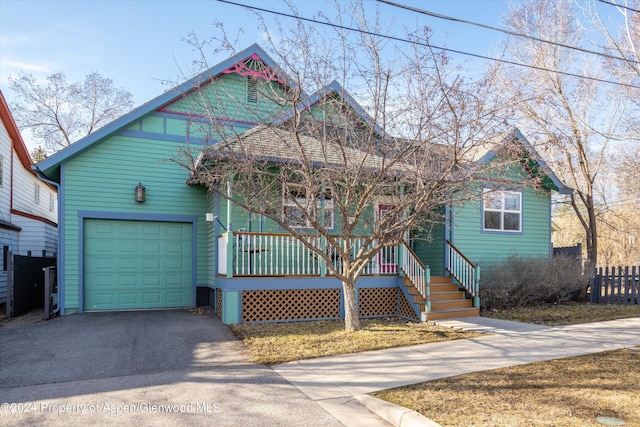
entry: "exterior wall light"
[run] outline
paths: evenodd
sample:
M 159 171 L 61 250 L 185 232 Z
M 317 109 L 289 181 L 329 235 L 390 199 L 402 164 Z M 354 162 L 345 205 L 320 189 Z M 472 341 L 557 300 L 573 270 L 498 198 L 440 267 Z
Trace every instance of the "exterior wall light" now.
M 140 183 L 135 188 L 135 201 L 139 203 L 144 203 L 146 198 L 145 194 L 146 190 L 144 186 Z

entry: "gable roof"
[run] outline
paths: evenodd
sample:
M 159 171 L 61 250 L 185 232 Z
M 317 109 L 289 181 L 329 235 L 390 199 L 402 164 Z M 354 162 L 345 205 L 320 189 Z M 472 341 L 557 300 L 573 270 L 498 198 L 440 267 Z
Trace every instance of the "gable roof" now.
M 99 142 L 125 128 L 134 122 L 154 112 L 164 106 L 176 100 L 193 91 L 237 64 L 257 55 L 267 66 L 275 70 L 277 75 L 284 81 L 292 81 L 287 75 L 259 45 L 255 44 L 241 51 L 211 68 L 201 73 L 146 103 L 74 143 L 70 146 L 54 154 L 36 165 L 36 167 L 51 179 L 57 180 L 59 173 L 59 165 L 73 158 Z
M 292 118 L 297 113 L 299 114 L 305 111 L 309 111 L 323 100 L 333 95 L 339 96 L 341 100 L 357 114 L 363 121 L 373 128 L 378 135 L 383 136 L 384 132 L 382 128 L 376 124 L 369 114 L 360 105 L 338 82 L 334 80 L 330 84 L 316 92 L 302 101 L 300 105 L 287 111 L 274 119 L 270 124 L 278 125 Z
M 532 176 L 540 175 L 548 181 L 545 186 L 562 194 L 572 194 L 573 190 L 565 186 L 541 157 L 518 128 L 513 128 L 512 130 L 501 134 L 495 137 L 476 145 L 473 150 L 468 155 L 472 157 L 471 161 L 481 164 L 487 164 L 499 154 L 509 144 L 517 140 L 530 158 L 522 159 L 525 167 Z
M 34 164 L 29 153 L 11 113 L 2 91 L 0 91 L 0 118 L 11 140 L 13 149 L 16 153 L 20 161 L 24 168 L 34 175 L 37 173 L 31 169 Z
M 268 162 L 299 161 L 303 151 L 305 156 L 310 162 L 325 166 L 345 166 L 345 162 L 349 164 L 365 166 L 367 168 L 379 168 L 390 161 L 382 156 L 360 150 L 354 147 L 339 146 L 330 142 L 322 142 L 313 136 L 295 132 L 273 126 L 261 125 L 247 131 L 225 143 L 216 144 L 202 151 L 197 163 L 227 153 Z

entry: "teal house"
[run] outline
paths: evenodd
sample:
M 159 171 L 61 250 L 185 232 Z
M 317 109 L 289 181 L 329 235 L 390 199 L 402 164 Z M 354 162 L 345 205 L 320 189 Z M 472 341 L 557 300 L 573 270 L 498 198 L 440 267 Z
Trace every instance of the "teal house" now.
M 36 165 L 42 177 L 59 184 L 58 288 L 62 315 L 88 311 L 175 308 L 210 305 L 226 324 L 241 323 L 342 318 L 345 310 L 340 281 L 324 273 L 306 250 L 274 224 L 258 222 L 190 180 L 189 171 L 175 160 L 186 150 L 196 157 L 205 146 L 232 135 L 260 138 L 259 124 L 287 114 L 287 109 L 270 97 L 264 97 L 255 89 L 256 79 L 266 82 L 274 93 L 284 93 L 290 85 L 288 77 L 260 47 L 255 44 L 205 72 L 164 93 Z M 477 162 L 490 163 L 506 145 L 519 144 L 522 160 L 502 180 L 478 179 L 488 194 L 459 206 L 443 206 L 445 222 L 433 230 L 433 241 L 408 242 L 373 259 L 356 284 L 360 317 L 397 316 L 419 320 L 478 315 L 479 264 L 485 265 L 505 260 L 513 254 L 545 258 L 551 256 L 551 192 L 570 192 L 543 162 L 517 129 L 497 139 L 476 158 Z M 343 98 L 351 110 L 365 117 L 367 113 L 349 96 Z M 310 103 L 332 91 L 331 85 L 325 92 L 308 95 Z M 534 187 L 524 184 L 533 181 L 539 184 Z M 218 124 L 212 133 L 211 122 Z M 208 98 L 205 109 L 202 97 Z

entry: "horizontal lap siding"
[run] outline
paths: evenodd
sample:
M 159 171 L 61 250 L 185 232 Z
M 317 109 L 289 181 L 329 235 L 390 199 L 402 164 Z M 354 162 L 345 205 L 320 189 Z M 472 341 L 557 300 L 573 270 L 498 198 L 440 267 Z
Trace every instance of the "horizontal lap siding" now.
M 190 187 L 185 184 L 188 172 L 172 161 L 184 146 L 176 143 L 138 138 L 115 136 L 99 144 L 64 165 L 65 205 L 65 258 L 64 262 L 65 304 L 67 310 L 72 312 L 78 309 L 79 271 L 79 210 L 147 215 L 197 215 L 197 282 L 207 282 L 207 225 L 205 218 L 207 203 L 204 189 L 200 187 Z M 136 203 L 134 199 L 134 188 L 140 181 L 146 188 L 146 203 Z
M 459 206 L 454 209 L 454 229 L 453 234 L 454 244 L 468 258 L 473 262 L 484 264 L 502 261 L 513 255 L 544 258 L 550 256 L 551 223 L 550 218 L 550 193 L 538 191 L 528 188 L 523 190 L 523 200 L 522 233 L 506 233 L 482 232 L 482 211 L 481 202 L 471 202 L 463 206 Z
M 430 236 L 425 236 L 424 233 L 418 234 L 414 243 L 414 251 L 420 260 L 426 265 L 430 267 L 431 274 L 436 275 L 444 275 L 444 242 L 445 228 L 444 224 L 438 224 L 433 227 Z

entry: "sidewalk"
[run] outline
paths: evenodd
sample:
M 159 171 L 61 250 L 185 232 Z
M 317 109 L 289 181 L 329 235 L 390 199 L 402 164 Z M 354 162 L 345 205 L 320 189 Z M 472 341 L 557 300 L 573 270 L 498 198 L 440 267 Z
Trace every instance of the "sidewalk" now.
M 603 322 L 555 327 L 550 327 L 503 321 L 479 317 L 438 322 L 443 325 L 485 332 L 493 334 L 472 339 L 452 341 L 297 361 L 273 366 L 274 370 L 321 406 L 348 427 L 402 425 L 437 425 L 428 419 L 407 409 L 386 403 L 365 395 L 371 392 L 474 372 L 631 347 L 640 346 L 640 318 L 625 319 Z M 393 421 L 388 423 L 381 418 Z

